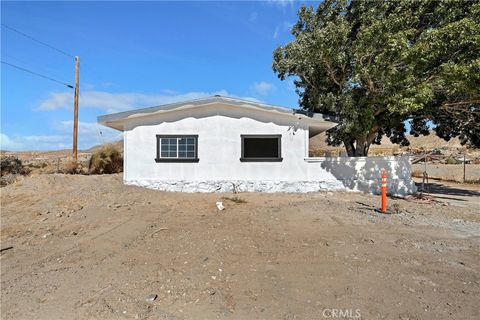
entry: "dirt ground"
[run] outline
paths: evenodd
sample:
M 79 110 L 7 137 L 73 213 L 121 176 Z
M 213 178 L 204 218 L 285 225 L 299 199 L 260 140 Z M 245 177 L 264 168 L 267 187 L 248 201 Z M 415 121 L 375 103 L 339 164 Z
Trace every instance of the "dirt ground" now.
M 333 192 L 305 194 L 195 194 L 167 193 L 123 185 L 120 175 L 90 176 L 46 174 L 34 175 L 1 189 L 1 248 L 14 247 L 1 253 L 1 319 L 8 319 L 358 319 L 478 319 L 480 308 L 480 193 L 477 186 L 433 185 L 434 201 L 389 199 L 390 209 L 396 213 L 384 215 L 375 212 L 380 197 L 362 194 Z M 215 201 L 223 201 L 226 210 L 218 211 Z M 158 296 L 153 302 L 145 300 L 151 294 Z

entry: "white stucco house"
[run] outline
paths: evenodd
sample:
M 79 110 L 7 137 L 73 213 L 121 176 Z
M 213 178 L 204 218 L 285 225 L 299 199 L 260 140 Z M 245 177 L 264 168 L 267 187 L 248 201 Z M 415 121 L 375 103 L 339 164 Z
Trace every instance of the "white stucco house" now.
M 309 138 L 336 126 L 335 120 L 321 114 L 221 96 L 214 96 L 206 98 L 111 114 L 97 117 L 100 124 L 122 131 L 124 136 L 124 183 L 167 191 L 202 192 L 305 192 L 346 189 L 373 192 L 379 191 L 379 170 L 384 167 L 389 170 L 391 194 L 402 195 L 413 192 L 415 187 L 410 178 L 410 164 L 408 159 L 388 157 L 382 158 L 309 158 Z

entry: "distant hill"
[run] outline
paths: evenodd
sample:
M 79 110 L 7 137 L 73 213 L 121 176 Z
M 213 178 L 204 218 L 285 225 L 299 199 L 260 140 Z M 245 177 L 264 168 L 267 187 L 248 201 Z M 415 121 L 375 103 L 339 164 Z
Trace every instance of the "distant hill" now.
M 404 147 L 391 143 L 390 139 L 385 136 L 383 137 L 380 145 L 371 145 L 369 154 L 373 155 L 378 154 L 384 154 L 386 155 L 400 152 L 404 152 L 416 150 L 422 150 L 445 149 L 453 151 L 457 151 L 459 149 L 464 149 L 465 147 L 461 145 L 459 138 L 454 138 L 449 141 L 445 141 L 432 132 L 430 135 L 416 137 L 412 136 L 408 136 L 411 145 Z M 338 154 L 338 152 L 345 152 L 344 146 L 336 147 L 329 146 L 325 141 L 326 137 L 326 133 L 325 132 L 310 139 L 310 153 L 314 153 L 316 155 L 320 155 L 325 152 L 334 154 Z
M 45 151 L 41 150 L 35 151 L 0 151 L 0 155 L 14 155 L 18 157 L 23 161 L 31 161 L 35 159 L 43 159 L 48 160 L 60 158 L 71 157 L 72 155 L 72 149 L 63 149 L 61 150 Z M 117 141 L 100 145 L 97 145 L 85 150 L 78 150 L 78 156 L 80 160 L 89 159 L 92 153 L 102 148 L 104 145 L 111 144 L 118 148 L 123 154 L 123 140 L 121 141 Z

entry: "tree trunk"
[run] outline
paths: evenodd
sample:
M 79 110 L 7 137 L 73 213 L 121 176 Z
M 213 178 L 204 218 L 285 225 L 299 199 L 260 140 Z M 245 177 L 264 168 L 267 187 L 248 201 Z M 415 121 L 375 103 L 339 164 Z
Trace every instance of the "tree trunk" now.
M 368 156 L 369 149 L 375 138 L 379 127 L 374 127 L 368 134 L 354 138 L 349 138 L 348 140 L 344 140 L 344 144 L 349 157 L 364 157 Z
M 364 136 L 356 138 L 356 142 L 355 155 L 357 157 L 361 157 L 368 156 L 368 154 L 369 144 L 367 144 L 367 140 L 365 136 Z
M 349 157 L 354 157 L 355 155 L 355 139 L 351 138 L 353 139 L 351 139 L 344 141 L 344 143 L 347 153 Z

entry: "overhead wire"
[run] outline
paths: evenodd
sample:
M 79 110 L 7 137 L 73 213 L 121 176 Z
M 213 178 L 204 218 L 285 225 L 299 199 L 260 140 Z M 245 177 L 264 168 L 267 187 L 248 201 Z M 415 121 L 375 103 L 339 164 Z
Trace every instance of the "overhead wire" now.
M 12 31 L 21 35 L 33 41 L 43 45 L 52 49 L 66 56 L 70 57 L 75 58 L 75 56 L 65 51 L 38 39 L 17 29 L 3 23 L 1 23 L 1 26 Z M 72 86 L 62 81 L 60 81 L 33 71 L 2 61 L 2 62 L 20 70 L 31 73 L 44 78 L 60 83 L 67 86 L 67 87 L 72 88 Z M 85 64 L 82 69 L 94 77 L 101 78 L 98 74 L 88 67 L 85 70 Z M 20 61 L 14 57 L 13 59 Z
M 73 85 L 71 85 L 60 80 L 55 79 L 50 77 L 33 71 L 16 65 L 0 60 L 1 63 L 8 65 L 12 67 L 31 74 L 47 79 L 54 82 L 59 83 L 73 89 L 74 88 Z
M 74 57 L 73 55 L 67 52 L 49 44 L 14 28 L 3 23 L 1 23 L 1 26 L 25 37 L 33 41 L 45 46 L 62 54 L 69 57 Z M 68 87 L 69 88 L 74 88 L 72 85 L 65 82 L 37 72 L 31 70 L 5 61 L 0 60 L 2 64 L 4 64 L 25 72 L 35 75 L 54 82 L 59 83 Z
M 17 33 L 31 40 L 41 44 L 67 56 L 70 57 L 74 58 L 74 55 L 71 54 L 65 51 L 51 45 L 47 43 L 37 39 L 32 36 L 29 35 L 16 29 L 5 24 L 1 23 L 1 26 Z
M 58 74 L 56 70 L 47 66 L 43 66 L 38 59 L 34 60 L 35 59 L 26 60 L 17 58 L 17 57 L 12 55 L 7 52 L 5 52 L 0 59 L 27 69 L 34 70 L 38 73 L 47 75 L 52 78 L 63 79 L 64 77 Z M 66 81 L 69 82 L 71 81 Z

